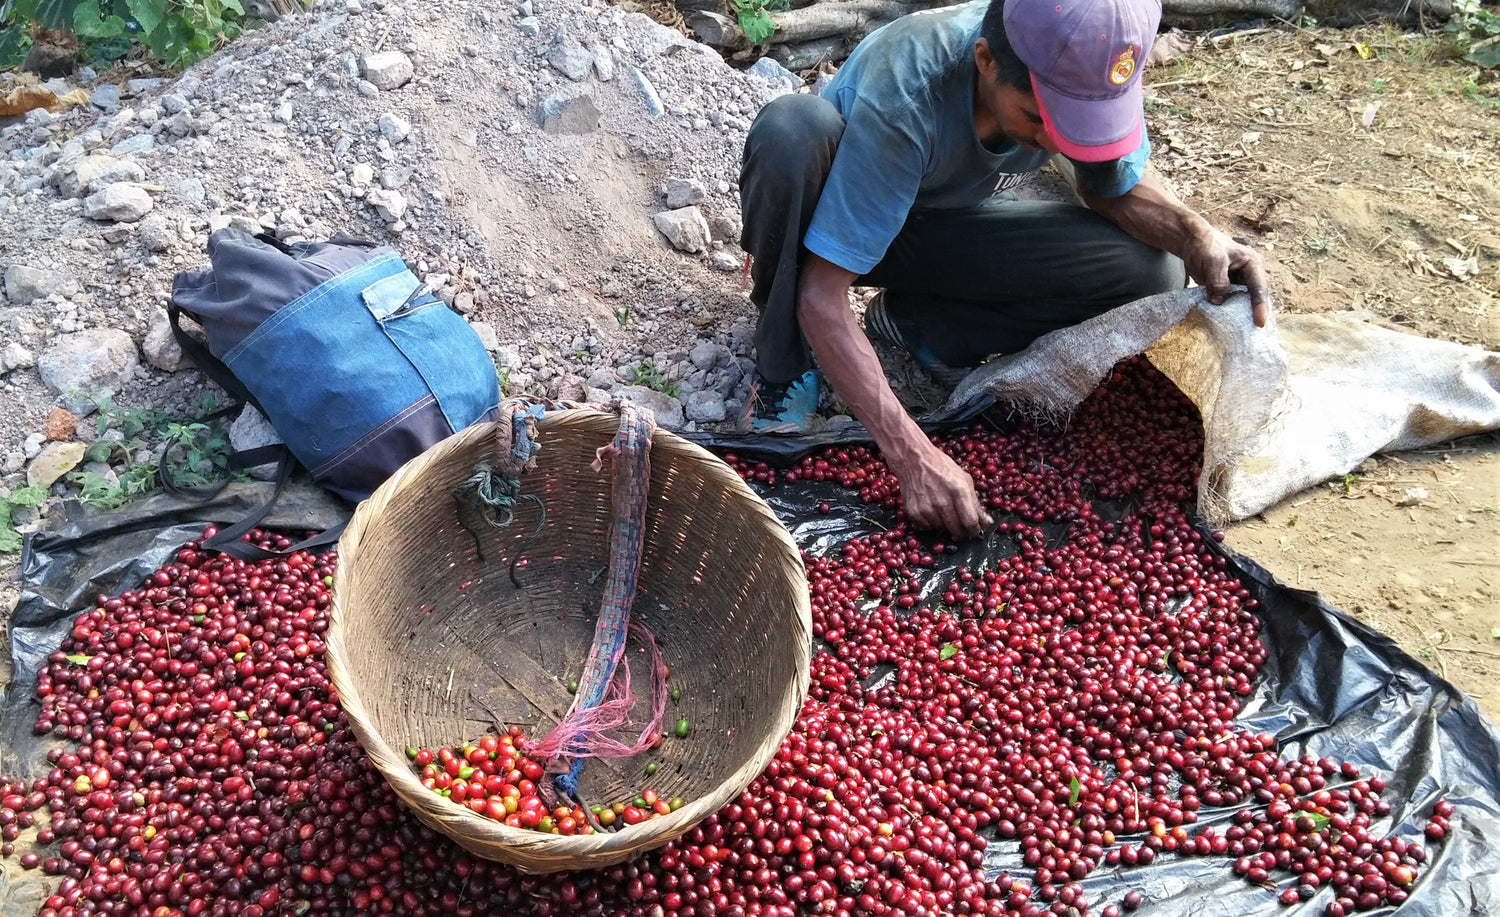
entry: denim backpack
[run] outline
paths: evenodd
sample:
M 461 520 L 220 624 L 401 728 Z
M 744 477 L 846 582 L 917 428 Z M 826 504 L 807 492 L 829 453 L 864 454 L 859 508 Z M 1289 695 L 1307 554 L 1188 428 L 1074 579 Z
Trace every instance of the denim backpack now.
M 284 242 L 270 235 L 223 229 L 212 233 L 208 243 L 209 267 L 175 276 L 168 312 L 178 343 L 201 370 L 233 396 L 258 408 L 282 438 L 286 449 L 317 483 L 350 500 L 361 501 L 406 461 L 458 430 L 497 417 L 500 395 L 494 364 L 473 328 L 422 285 L 393 249 L 339 235 L 326 242 Z M 238 538 L 256 524 L 264 513 L 254 513 L 212 539 L 211 547 L 239 554 L 257 553 Z M 250 467 L 278 459 L 274 452 L 253 450 L 234 456 L 231 467 Z M 180 315 L 187 314 L 203 328 L 207 346 L 181 328 Z M 339 533 L 331 530 L 315 539 L 316 544 L 332 543 Z M 287 479 L 291 463 L 283 459 L 277 487 Z

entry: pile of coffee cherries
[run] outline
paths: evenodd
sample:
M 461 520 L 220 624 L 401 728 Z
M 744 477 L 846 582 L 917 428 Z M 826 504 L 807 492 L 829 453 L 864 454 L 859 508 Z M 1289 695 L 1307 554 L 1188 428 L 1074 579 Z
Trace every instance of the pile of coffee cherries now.
M 809 700 L 768 769 L 730 804 L 669 845 L 619 867 L 537 877 L 473 857 L 415 820 L 357 746 L 322 662 L 333 554 L 248 563 L 186 546 L 138 587 L 85 610 L 39 677 L 37 729 L 67 740 L 41 780 L 3 782 L 0 833 L 11 844 L 40 809 L 49 817 L 21 861 L 63 877 L 41 915 L 542 915 L 665 917 L 1114 914 L 1146 903 L 1130 876 L 1164 855 L 1214 857 L 1264 890 L 1266 905 L 1317 898 L 1331 917 L 1405 900 L 1432 843 L 1441 841 L 1455 812 L 1440 801 L 1422 838 L 1387 837 L 1381 778 L 1333 761 L 1279 755 L 1274 738 L 1241 730 L 1234 721 L 1266 657 L 1252 598 L 1180 509 L 1194 490 L 1202 444 L 1193 407 L 1143 360 L 1125 362 L 1060 432 L 1027 425 L 1005 434 L 976 428 L 938 441 L 970 473 L 1001 524 L 992 561 L 938 575 L 951 547 L 916 537 L 901 520 L 899 485 L 876 453 L 860 447 L 825 450 L 781 471 L 736 462 L 742 473 L 767 489 L 792 480 L 828 481 L 830 503 L 863 500 L 887 527 L 805 559 L 817 638 Z M 1100 867 L 1123 869 L 1113 892 L 1086 892 L 1081 880 Z M 1102 519 L 1094 501 L 1129 497 L 1121 519 Z M 250 540 L 285 548 L 286 538 L 257 531 Z
M 434 751 L 424 748 L 408 747 L 407 755 L 418 770 L 420 781 L 425 788 L 478 814 L 512 827 L 562 835 L 589 834 L 595 832 L 584 811 L 578 806 L 557 806 L 549 810 L 539 791 L 544 770 L 542 765 L 520 751 L 516 743 L 525 736 L 521 726 L 511 726 L 508 732 L 499 736 L 487 735 L 472 744 Z

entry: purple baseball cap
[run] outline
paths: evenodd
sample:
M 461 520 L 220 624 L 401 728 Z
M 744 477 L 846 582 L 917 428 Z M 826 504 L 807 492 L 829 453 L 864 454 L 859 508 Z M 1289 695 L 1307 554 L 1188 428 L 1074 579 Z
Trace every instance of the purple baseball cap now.
M 1061 152 L 1077 161 L 1100 162 L 1121 158 L 1139 148 L 1144 99 L 1140 77 L 1163 11 L 1161 0 L 1005 0 L 1004 15 L 1006 34 L 1015 52 L 1029 68 L 1044 127 Z

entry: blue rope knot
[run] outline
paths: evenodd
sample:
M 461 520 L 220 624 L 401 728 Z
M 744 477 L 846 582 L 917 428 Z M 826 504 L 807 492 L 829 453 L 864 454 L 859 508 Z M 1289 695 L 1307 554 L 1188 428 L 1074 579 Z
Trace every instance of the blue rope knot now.
M 577 801 L 578 797 L 578 780 L 583 768 L 584 762 L 583 757 L 575 757 L 572 761 L 569 771 L 565 773 L 559 774 L 554 777 L 554 785 L 562 797 Z

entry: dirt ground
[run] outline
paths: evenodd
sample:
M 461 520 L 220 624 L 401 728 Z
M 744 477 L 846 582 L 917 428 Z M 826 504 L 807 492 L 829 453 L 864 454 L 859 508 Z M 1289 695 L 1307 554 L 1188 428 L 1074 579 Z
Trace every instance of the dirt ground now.
M 1148 112 L 1158 165 L 1190 205 L 1226 230 L 1260 247 L 1268 258 L 1280 310 L 1312 312 L 1362 310 L 1398 329 L 1500 351 L 1500 76 L 1457 61 L 1441 59 L 1441 40 L 1373 27 L 1347 30 L 1251 31 L 1198 41 L 1189 53 L 1148 73 Z M 1384 633 L 1474 698 L 1493 720 L 1500 720 L 1500 436 L 1492 433 L 1417 452 L 1378 456 L 1348 480 L 1313 488 L 1229 529 L 1227 542 L 1293 586 L 1314 590 Z M 1430 496 L 1416 505 L 1398 506 L 1414 486 Z

